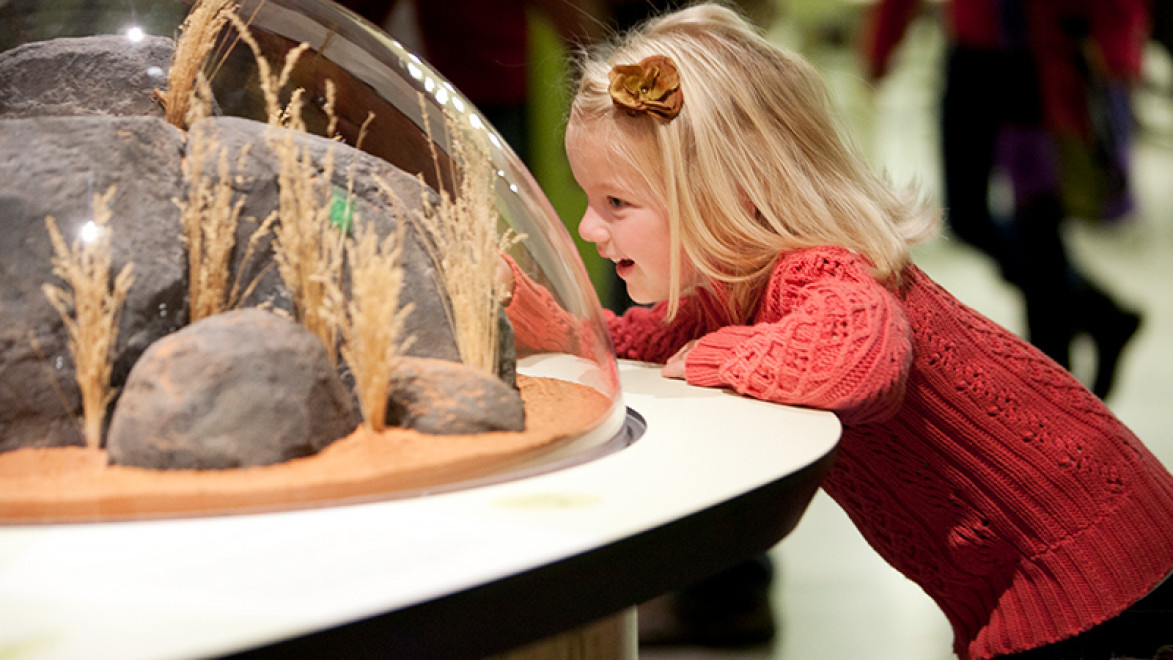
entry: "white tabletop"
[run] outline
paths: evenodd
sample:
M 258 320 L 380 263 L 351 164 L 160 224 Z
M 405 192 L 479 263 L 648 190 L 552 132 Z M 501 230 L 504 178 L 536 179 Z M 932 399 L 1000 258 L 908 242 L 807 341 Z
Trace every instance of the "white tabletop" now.
M 700 388 L 660 377 L 658 366 L 620 362 L 624 403 L 647 421 L 646 433 L 630 446 L 591 461 L 521 479 L 423 497 L 278 513 L 187 519 L 69 525 L 0 526 L 0 657 L 25 659 L 78 658 L 160 659 L 221 655 L 408 608 L 601 548 L 710 508 L 790 475 L 827 457 L 838 441 L 841 426 L 831 413 L 764 403 L 719 390 Z

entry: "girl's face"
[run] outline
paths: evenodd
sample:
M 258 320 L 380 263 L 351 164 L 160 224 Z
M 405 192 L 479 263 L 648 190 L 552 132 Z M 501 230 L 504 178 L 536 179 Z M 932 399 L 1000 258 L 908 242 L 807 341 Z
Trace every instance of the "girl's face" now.
M 600 256 L 614 262 L 618 276 L 624 280 L 631 299 L 642 305 L 666 300 L 671 293 L 669 224 L 666 210 L 654 201 L 643 180 L 628 164 L 613 156 L 607 144 L 598 142 L 598 136 L 572 125 L 567 133 L 566 146 L 569 161 L 574 177 L 587 196 L 588 206 L 579 224 L 578 233 L 584 240 L 594 243 Z M 683 283 L 696 280 L 695 272 L 686 256 L 681 253 L 681 274 Z

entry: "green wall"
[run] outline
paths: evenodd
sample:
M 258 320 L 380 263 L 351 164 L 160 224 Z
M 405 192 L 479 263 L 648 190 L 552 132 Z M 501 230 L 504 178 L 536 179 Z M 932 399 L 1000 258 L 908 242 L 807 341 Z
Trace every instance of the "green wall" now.
M 574 180 L 565 155 L 563 140 L 566 114 L 571 94 L 569 55 L 555 32 L 543 18 L 530 16 L 529 74 L 530 102 L 529 114 L 531 171 L 575 241 L 600 300 L 608 300 L 611 264 L 598 256 L 594 246 L 581 240 L 577 234 L 577 225 L 586 207 L 585 196 Z

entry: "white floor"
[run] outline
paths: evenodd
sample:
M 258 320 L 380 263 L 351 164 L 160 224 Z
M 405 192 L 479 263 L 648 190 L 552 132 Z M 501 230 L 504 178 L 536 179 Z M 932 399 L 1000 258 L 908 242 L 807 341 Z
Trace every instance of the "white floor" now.
M 734 651 L 687 648 L 672 649 L 642 648 L 640 656 L 646 660 L 758 660 L 776 658 L 791 660 L 947 660 L 953 657 L 950 632 L 943 616 L 925 594 L 873 554 L 835 503 L 820 492 L 793 534 L 771 551 L 781 572 L 774 593 L 780 634 L 773 646 Z M 1113 292 L 1145 313 L 1142 330 L 1124 356 L 1121 379 L 1108 404 L 1171 469 L 1173 465 L 1173 324 L 1173 136 L 1168 119 L 1173 112 L 1173 94 L 1143 93 L 1136 104 L 1147 130 L 1139 136 L 1133 167 L 1139 209 L 1129 225 L 1111 228 L 1072 225 L 1073 247 L 1082 264 Z M 860 80 L 852 47 L 817 43 L 801 49 L 824 71 L 851 118 L 862 146 L 896 181 L 920 180 L 925 190 L 935 194 L 938 184 L 935 101 L 938 88 L 940 37 L 933 22 L 924 22 L 912 32 L 899 67 L 873 92 Z M 944 236 L 916 251 L 917 262 L 932 276 L 968 304 L 1015 331 L 1022 331 L 1020 301 L 982 257 Z M 787 45 L 811 41 L 794 37 L 813 33 L 811 27 L 780 24 L 770 33 Z M 1147 66 L 1164 90 L 1169 90 L 1169 64 L 1164 52 L 1153 52 Z M 1089 363 L 1077 353 L 1073 368 L 1077 374 Z

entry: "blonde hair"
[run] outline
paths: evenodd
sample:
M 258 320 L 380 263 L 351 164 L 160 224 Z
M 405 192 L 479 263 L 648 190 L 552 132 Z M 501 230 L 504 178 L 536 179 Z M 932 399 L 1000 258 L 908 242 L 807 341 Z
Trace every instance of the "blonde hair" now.
M 666 209 L 670 225 L 672 290 L 668 315 L 674 315 L 679 305 L 682 249 L 701 274 L 726 286 L 730 317 L 744 323 L 753 311 L 778 255 L 789 250 L 820 245 L 839 245 L 868 257 L 875 277 L 894 286 L 909 258 L 909 245 L 929 238 L 939 225 L 940 211 L 922 202 L 914 189 L 898 191 L 869 168 L 834 120 L 830 96 L 819 74 L 805 60 L 772 44 L 734 10 L 708 2 L 655 18 L 584 57 L 569 119 L 570 127 L 584 129 L 642 175 L 649 191 Z M 677 66 L 684 103 L 680 114 L 669 121 L 645 115 L 631 116 L 614 106 L 608 92 L 608 73 L 614 65 L 636 63 L 652 55 L 667 55 Z

